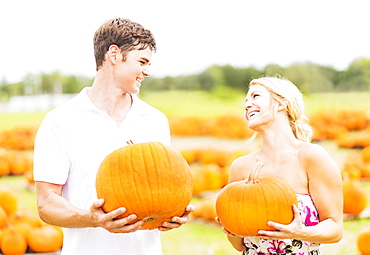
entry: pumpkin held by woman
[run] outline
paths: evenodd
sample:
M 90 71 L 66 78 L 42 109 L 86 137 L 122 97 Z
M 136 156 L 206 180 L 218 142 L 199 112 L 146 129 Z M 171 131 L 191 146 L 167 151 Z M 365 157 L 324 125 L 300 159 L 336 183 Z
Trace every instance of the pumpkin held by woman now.
M 154 229 L 162 225 L 163 222 L 170 221 L 173 216 L 181 216 L 184 212 L 192 197 L 192 178 L 188 164 L 182 155 L 174 147 L 158 142 L 150 142 L 146 143 L 132 144 L 114 151 L 107 156 L 100 165 L 97 175 L 96 182 L 96 189 L 98 198 L 103 198 L 105 202 L 102 209 L 107 213 L 120 207 L 126 207 L 126 212 L 121 217 L 126 217 L 131 214 L 136 214 L 139 220 L 144 220 L 143 229 Z
M 275 229 L 267 225 L 268 220 L 283 224 L 290 224 L 294 217 L 293 212 L 293 204 L 297 205 L 297 201 L 295 193 L 290 186 L 280 179 L 276 177 L 258 177 L 259 171 L 263 164 L 258 162 L 256 166 L 252 171 L 249 179 L 231 183 L 222 188 L 216 200 L 216 209 L 219 220 L 222 226 L 228 231 L 238 236 L 254 236 L 258 234 L 258 230 L 273 230 Z

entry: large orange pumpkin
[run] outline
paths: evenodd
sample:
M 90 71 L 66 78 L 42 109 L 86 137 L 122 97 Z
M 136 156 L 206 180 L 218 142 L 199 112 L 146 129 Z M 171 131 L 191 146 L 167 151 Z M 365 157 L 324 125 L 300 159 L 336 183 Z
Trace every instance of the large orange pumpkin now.
M 357 247 L 360 252 L 361 255 L 370 255 L 370 228 L 366 228 L 362 230 L 357 237 Z
M 295 193 L 289 185 L 279 178 L 275 177 L 258 177 L 259 170 L 262 168 L 263 164 L 258 162 L 255 167 L 251 172 L 250 178 L 244 180 L 231 183 L 222 188 L 217 198 L 216 205 L 217 214 L 221 224 L 225 229 L 233 234 L 240 236 L 253 236 L 258 234 L 258 230 L 275 230 L 266 224 L 269 220 L 283 224 L 289 224 L 293 219 L 293 204 L 297 205 L 297 201 Z
M 180 153 L 173 147 L 159 142 L 149 142 L 145 143 L 133 144 L 119 149 L 109 154 L 103 161 L 100 166 L 97 174 L 96 185 L 97 194 L 98 198 L 104 198 L 105 202 L 103 209 L 106 213 L 121 207 L 125 207 L 127 211 L 122 217 L 125 217 L 131 214 L 136 214 L 139 220 L 144 220 L 143 229 L 153 229 L 161 226 L 163 222 L 170 221 L 173 216 L 181 216 L 184 212 L 192 197 L 192 179 L 188 163 Z

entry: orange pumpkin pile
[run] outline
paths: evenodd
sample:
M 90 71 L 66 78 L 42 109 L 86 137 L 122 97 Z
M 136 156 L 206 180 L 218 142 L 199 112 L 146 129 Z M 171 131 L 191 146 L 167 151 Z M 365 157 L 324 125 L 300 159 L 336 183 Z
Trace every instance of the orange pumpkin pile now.
M 352 179 L 370 179 L 370 146 L 368 146 L 360 150 L 355 150 L 353 149 L 349 150 L 345 159 L 341 170 L 343 176 L 345 175 Z
M 314 130 L 314 135 L 313 139 L 318 140 L 335 139 L 343 134 L 347 134 L 349 130 L 350 131 L 356 131 L 365 129 L 369 124 L 369 120 L 367 114 L 365 110 L 349 109 L 323 109 L 310 114 L 310 123 Z
M 225 229 L 233 234 L 240 236 L 253 236 L 258 234 L 258 230 L 273 230 L 273 228 L 267 225 L 268 220 L 284 224 L 289 224 L 293 219 L 293 204 L 297 205 L 297 201 L 295 193 L 290 186 L 280 179 L 275 177 L 258 177 L 259 171 L 263 165 L 259 161 L 251 172 L 250 179 L 234 182 L 227 185 L 220 191 L 216 201 L 216 211 L 221 224 Z
M 172 135 L 177 136 L 206 136 L 204 135 L 213 136 L 219 138 L 227 138 L 234 139 L 247 138 L 252 136 L 253 131 L 249 129 L 246 121 L 243 115 L 238 113 L 231 113 L 229 114 L 221 115 L 214 117 L 185 116 L 170 116 L 169 121 Z
M 103 210 L 108 212 L 124 206 L 127 210 L 123 217 L 133 214 L 137 215 L 139 220 L 144 220 L 143 229 L 153 229 L 161 226 L 164 221 L 171 221 L 172 216 L 182 216 L 192 197 L 192 178 L 188 164 L 182 155 L 175 149 L 171 146 L 156 142 L 149 142 L 129 145 L 121 148 L 111 153 L 104 159 L 99 168 L 96 180 L 96 188 L 98 198 L 104 198 L 105 202 Z
M 348 148 L 363 148 L 369 146 L 370 146 L 370 128 L 367 128 L 367 129 L 356 132 L 350 132 L 344 133 L 338 136 L 335 140 L 336 142 L 339 147 Z
M 229 168 L 233 160 L 238 157 L 249 153 L 248 151 L 236 150 L 235 151 L 210 148 L 196 148 L 192 149 L 182 150 L 181 153 L 184 157 L 190 166 L 191 173 L 193 177 L 193 196 L 202 196 L 203 192 L 218 190 L 225 186 L 228 182 L 229 174 Z
M 215 164 L 191 164 L 190 168 L 193 179 L 193 196 L 202 196 L 203 192 L 219 190 L 227 184 L 229 175 L 228 168 L 224 167 L 220 167 Z
M 34 147 L 34 140 L 38 127 L 34 126 L 22 126 L 20 127 L 15 127 L 11 129 L 7 130 L 4 130 L 0 132 L 0 147 L 4 147 L 9 149 L 22 150 L 32 150 Z
M 3 255 L 19 255 L 24 254 L 27 252 L 34 252 L 38 253 L 45 252 L 54 252 L 61 249 L 63 240 L 63 234 L 61 228 L 49 225 L 41 221 L 41 220 L 36 212 L 26 209 L 18 209 L 18 198 L 16 193 L 7 186 L 0 186 L 0 250 Z
M 217 216 L 216 209 L 216 205 L 217 193 L 213 192 L 208 194 L 192 203 L 196 208 L 196 210 L 191 214 L 192 218 L 200 218 L 209 221 L 216 222 L 215 219 Z
M 12 150 L 1 147 L 0 148 L 0 178 L 1 176 L 10 175 L 22 175 L 26 173 L 27 171 L 31 171 L 33 168 L 33 160 L 32 155 L 33 155 L 32 151 Z
M 310 123 L 314 131 L 313 140 L 320 141 L 330 139 L 335 141 L 339 147 L 350 148 L 363 148 L 370 145 L 370 125 L 369 110 L 347 109 L 323 109 L 310 115 Z

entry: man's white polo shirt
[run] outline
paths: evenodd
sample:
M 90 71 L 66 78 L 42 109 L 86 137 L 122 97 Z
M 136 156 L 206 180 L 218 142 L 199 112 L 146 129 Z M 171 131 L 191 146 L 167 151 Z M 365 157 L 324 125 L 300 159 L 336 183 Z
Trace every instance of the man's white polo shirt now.
M 84 88 L 77 96 L 52 110 L 46 115 L 38 131 L 35 142 L 34 159 L 34 180 L 63 185 L 63 197 L 77 207 L 88 210 L 96 199 L 95 180 L 98 168 L 103 159 L 111 152 L 119 148 L 127 145 L 127 141 L 131 140 L 135 143 L 157 141 L 168 144 L 170 143 L 170 135 L 168 121 L 164 114 L 141 100 L 137 96 L 132 95 L 133 103 L 124 120 L 119 125 L 109 116 L 95 106 L 87 95 L 88 88 Z M 65 233 L 62 255 L 72 255 L 133 254 L 137 255 L 146 254 L 162 254 L 158 231 L 139 231 L 128 234 L 112 234 L 102 228 L 81 228 L 77 229 L 64 229 Z

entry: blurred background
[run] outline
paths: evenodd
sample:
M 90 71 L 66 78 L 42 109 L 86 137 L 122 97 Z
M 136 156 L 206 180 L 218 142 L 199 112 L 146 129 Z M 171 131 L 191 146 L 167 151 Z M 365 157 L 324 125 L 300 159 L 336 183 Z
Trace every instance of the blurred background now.
M 38 127 L 46 112 L 78 93 L 84 87 L 92 85 L 95 73 L 95 64 L 92 39 L 95 31 L 106 20 L 117 17 L 128 18 L 141 24 L 152 31 L 157 41 L 157 51 L 153 56 L 151 68 L 152 77 L 145 79 L 139 97 L 166 113 L 170 122 L 173 144 L 184 156 L 190 164 L 194 182 L 194 203 L 198 208 L 191 221 L 181 228 L 161 234 L 164 254 L 198 254 L 207 255 L 238 254 L 227 241 L 218 224 L 214 222 L 215 213 L 214 206 L 215 195 L 227 182 L 229 166 L 234 159 L 251 152 L 259 147 L 258 139 L 252 144 L 245 143 L 252 134 L 245 123 L 243 104 L 248 83 L 251 79 L 266 75 L 280 75 L 293 81 L 304 94 L 307 114 L 314 129 L 314 142 L 323 145 L 339 166 L 344 180 L 345 204 L 345 236 L 338 244 L 323 245 L 323 254 L 361 254 L 357 244 L 360 234 L 370 227 L 370 206 L 368 202 L 370 189 L 370 60 L 368 28 L 369 5 L 367 0 L 339 1 L 319 1 L 275 0 L 247 1 L 238 0 L 220 1 L 199 0 L 177 1 L 162 0 L 154 1 L 83 0 L 79 1 L 13 0 L 0 3 L 0 176 L 0 198 L 4 187 L 13 191 L 17 212 L 25 209 L 37 212 L 32 177 L 33 140 Z M 28 253 L 38 252 L 28 246 Z M 0 212 L 0 235 L 2 229 Z

